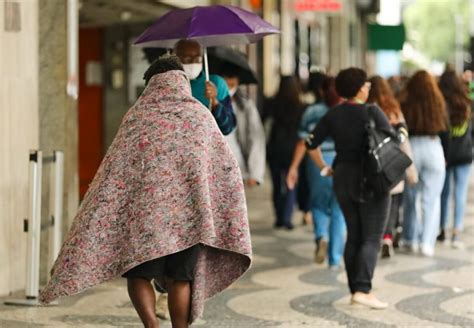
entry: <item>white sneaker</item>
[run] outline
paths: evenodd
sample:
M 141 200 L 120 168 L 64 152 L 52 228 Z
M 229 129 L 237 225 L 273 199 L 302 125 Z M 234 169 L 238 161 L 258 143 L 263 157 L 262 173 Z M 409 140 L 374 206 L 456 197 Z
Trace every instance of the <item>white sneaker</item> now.
M 420 254 L 427 257 L 433 257 L 435 252 L 434 247 L 429 246 L 425 245 L 421 245 L 420 250 Z

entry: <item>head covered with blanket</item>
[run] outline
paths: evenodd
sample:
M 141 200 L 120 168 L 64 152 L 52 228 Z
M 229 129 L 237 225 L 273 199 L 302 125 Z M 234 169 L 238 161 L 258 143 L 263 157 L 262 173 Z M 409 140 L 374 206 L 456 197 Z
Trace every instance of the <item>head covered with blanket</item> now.
M 48 303 L 59 297 L 78 293 L 97 284 L 111 280 L 142 263 L 181 251 L 197 244 L 201 244 L 192 287 L 191 321 L 202 314 L 204 301 L 228 287 L 249 268 L 251 261 L 251 246 L 244 191 L 239 168 L 211 113 L 192 96 L 189 81 L 182 70 L 170 70 L 150 77 L 146 88 L 141 96 L 125 116 L 117 134 L 104 159 L 79 209 L 53 268 L 52 278 L 40 295 L 41 302 Z M 158 282 L 162 282 L 163 277 L 155 277 Z

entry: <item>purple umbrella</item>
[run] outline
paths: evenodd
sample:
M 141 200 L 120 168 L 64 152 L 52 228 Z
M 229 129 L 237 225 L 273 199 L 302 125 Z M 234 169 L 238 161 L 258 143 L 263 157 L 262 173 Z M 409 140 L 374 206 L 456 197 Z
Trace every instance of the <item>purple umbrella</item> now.
M 191 8 L 174 10 L 169 12 L 160 18 L 140 35 L 134 44 L 145 47 L 172 48 L 180 39 L 191 39 L 197 41 L 204 47 L 218 46 L 236 44 L 246 44 L 256 42 L 267 35 L 279 33 L 278 29 L 251 12 L 242 9 L 234 6 L 213 5 L 204 7 L 200 6 Z M 206 78 L 208 80 L 207 56 L 207 52 L 205 47 L 204 55 Z

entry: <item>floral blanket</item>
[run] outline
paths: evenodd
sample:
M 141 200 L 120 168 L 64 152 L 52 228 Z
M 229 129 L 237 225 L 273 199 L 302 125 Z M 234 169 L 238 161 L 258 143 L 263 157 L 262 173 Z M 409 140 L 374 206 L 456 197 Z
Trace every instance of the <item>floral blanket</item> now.
M 228 287 L 251 266 L 251 246 L 244 190 L 238 165 L 209 110 L 192 97 L 189 82 L 182 71 L 171 71 L 153 76 L 142 95 L 127 113 L 79 209 L 53 268 L 51 279 L 40 295 L 41 302 L 48 303 L 59 297 L 78 293 L 97 284 L 112 280 L 141 263 L 177 252 L 198 244 L 203 244 L 199 256 L 192 288 L 191 322 L 202 314 L 204 301 Z M 159 283 L 163 277 L 156 277 Z

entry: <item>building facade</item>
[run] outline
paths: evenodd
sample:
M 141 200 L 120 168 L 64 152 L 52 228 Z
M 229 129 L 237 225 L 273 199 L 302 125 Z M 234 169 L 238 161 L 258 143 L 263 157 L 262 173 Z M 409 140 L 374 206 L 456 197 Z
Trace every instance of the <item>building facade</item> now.
M 0 159 L 0 295 L 9 294 L 25 288 L 26 262 L 26 234 L 23 230 L 23 220 L 28 217 L 28 158 L 30 149 L 41 149 L 48 155 L 54 150 L 63 150 L 65 154 L 64 197 L 63 208 L 64 218 L 63 231 L 67 231 L 77 210 L 81 197 L 86 191 L 126 111 L 134 102 L 143 88 L 142 75 L 148 64 L 140 50 L 131 46 L 133 41 L 146 26 L 171 9 L 185 6 L 217 4 L 236 5 L 257 13 L 281 29 L 281 34 L 268 37 L 258 44 L 240 47 L 247 55 L 251 66 L 257 71 L 262 83 L 247 90 L 256 99 L 272 96 L 278 85 L 280 75 L 297 74 L 304 82 L 310 70 L 318 69 L 335 74 L 339 69 L 353 65 L 367 68 L 365 26 L 378 1 L 366 0 L 251 0 L 193 1 L 69 0 L 61 1 L 39 0 L 0 1 Z M 47 264 L 49 223 L 49 167 L 45 164 L 42 195 L 43 201 L 42 220 L 41 275 L 44 282 L 47 278 L 49 268 Z M 321 3 L 337 6 L 331 9 L 316 7 Z

